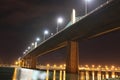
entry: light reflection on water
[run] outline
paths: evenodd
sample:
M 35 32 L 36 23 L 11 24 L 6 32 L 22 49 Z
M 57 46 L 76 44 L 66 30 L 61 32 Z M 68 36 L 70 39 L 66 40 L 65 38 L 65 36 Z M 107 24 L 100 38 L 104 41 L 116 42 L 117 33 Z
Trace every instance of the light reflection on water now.
M 97 72 L 91 71 L 92 72 L 88 71 L 79 71 L 79 74 L 66 74 L 66 71 L 64 70 L 48 70 L 50 69 L 42 71 L 38 70 L 34 70 L 21 68 L 19 69 L 15 69 L 13 77 L 13 80 L 101 80 L 105 78 L 105 76 L 108 77 L 108 73 L 105 75 L 101 74 L 101 72 Z

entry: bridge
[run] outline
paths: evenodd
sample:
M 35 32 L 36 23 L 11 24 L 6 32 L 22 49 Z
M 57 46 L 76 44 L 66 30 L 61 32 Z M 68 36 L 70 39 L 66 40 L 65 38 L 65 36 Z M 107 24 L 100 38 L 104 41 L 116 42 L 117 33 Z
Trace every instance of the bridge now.
M 76 20 L 76 18 L 75 13 L 72 17 L 72 21 L 71 19 L 72 24 L 66 27 L 52 36 L 42 42 L 35 48 L 28 53 L 22 56 L 20 60 L 20 65 L 23 67 L 29 65 L 29 68 L 36 68 L 36 62 L 38 57 L 42 55 L 48 54 L 50 52 L 57 50 L 61 48 L 66 47 L 67 51 L 66 67 L 66 71 L 72 73 L 78 73 L 79 57 L 78 56 L 79 52 L 78 40 L 82 40 L 94 38 L 113 31 L 120 30 L 120 0 L 108 0 L 108 1 L 89 13 Z

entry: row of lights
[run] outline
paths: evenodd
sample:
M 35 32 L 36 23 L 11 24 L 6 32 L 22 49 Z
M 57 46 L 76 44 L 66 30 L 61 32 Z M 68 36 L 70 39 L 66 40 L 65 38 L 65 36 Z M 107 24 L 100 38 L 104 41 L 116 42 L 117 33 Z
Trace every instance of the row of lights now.
M 83 68 L 82 64 L 80 67 L 79 65 L 79 69 L 89 69 L 87 68 L 92 69 L 94 69 L 92 68 L 99 70 L 97 69 L 110 70 L 120 70 L 120 67 L 115 67 L 114 65 L 110 66 L 105 65 L 103 68 L 101 65 L 99 65 L 95 67 L 95 65 L 93 65 L 90 67 L 87 65 L 86 64 Z M 66 65 L 67 64 L 63 64 L 62 66 L 62 64 L 58 66 L 55 64 L 52 66 L 51 67 L 58 67 L 63 68 L 64 67 L 65 69 Z M 50 64 L 45 65 L 48 67 L 50 67 L 50 65 Z
M 91 66 L 86 65 L 84 66 L 81 65 L 79 68 L 80 69 L 96 69 L 109 70 L 120 70 L 120 67 L 115 67 L 114 65 L 110 66 L 105 65 L 105 66 L 98 65 L 98 66 L 93 65 Z
M 38 36 L 35 41 L 35 42 L 32 43 L 30 47 L 29 45 L 28 48 L 22 53 L 25 54 L 30 50 L 33 48 L 36 48 L 38 44 L 38 42 L 41 40 Z M 59 30 L 59 24 L 62 24 L 63 22 L 63 18 L 61 17 L 60 16 L 57 20 L 57 26 L 56 30 L 57 34 Z M 46 36 L 47 34 L 48 36 L 49 32 L 50 31 L 46 30 L 45 29 L 44 34 L 43 40 L 45 40 Z M 53 35 L 53 33 L 50 34 Z

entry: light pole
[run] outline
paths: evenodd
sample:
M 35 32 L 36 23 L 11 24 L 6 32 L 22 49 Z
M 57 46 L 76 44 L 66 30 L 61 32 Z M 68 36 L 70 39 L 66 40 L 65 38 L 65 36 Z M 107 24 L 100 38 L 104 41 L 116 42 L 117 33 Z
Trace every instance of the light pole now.
M 41 40 L 39 39 L 41 38 L 37 37 L 34 45 L 35 45 L 35 49 L 37 47 L 37 43 Z
M 63 19 L 64 18 L 60 17 L 57 19 L 57 26 L 56 30 L 58 30 L 56 32 L 60 31 L 59 30 L 59 24 L 63 23 Z
M 88 2 L 91 2 L 93 0 L 85 0 L 85 14 L 89 13 L 88 12 L 88 7 L 87 9 Z
M 45 29 L 44 34 L 43 40 L 45 40 L 45 35 L 48 35 L 50 33 L 48 32 L 50 31 L 46 30 Z

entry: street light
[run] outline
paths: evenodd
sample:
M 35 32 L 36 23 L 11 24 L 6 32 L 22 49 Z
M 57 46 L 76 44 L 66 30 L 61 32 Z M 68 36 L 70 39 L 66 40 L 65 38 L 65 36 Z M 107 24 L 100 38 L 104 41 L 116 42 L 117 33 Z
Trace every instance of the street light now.
M 26 49 L 25 52 L 26 53 L 29 51 Z
M 48 35 L 49 33 L 48 29 L 47 31 L 46 29 L 44 32 L 44 41 L 45 39 L 45 35 Z
M 58 33 L 59 28 L 59 24 L 63 23 L 63 18 L 61 17 L 60 16 L 57 20 L 57 28 L 56 29 Z
M 36 44 L 33 43 L 30 45 L 34 46 Z
M 85 14 L 89 13 L 88 12 L 87 8 L 88 2 L 91 2 L 93 0 L 85 0 Z
M 37 36 L 35 43 L 36 44 L 32 43 L 33 46 L 34 44 L 36 49 L 38 43 L 40 40 L 39 36 L 38 38 Z
M 23 52 L 24 55 L 26 52 Z
M 32 48 L 29 46 L 28 49 L 29 50 Z
M 38 38 L 37 36 L 36 41 L 39 42 L 40 40 L 39 36 Z

